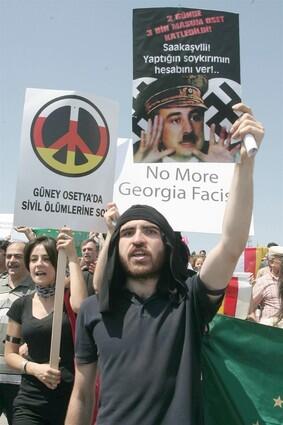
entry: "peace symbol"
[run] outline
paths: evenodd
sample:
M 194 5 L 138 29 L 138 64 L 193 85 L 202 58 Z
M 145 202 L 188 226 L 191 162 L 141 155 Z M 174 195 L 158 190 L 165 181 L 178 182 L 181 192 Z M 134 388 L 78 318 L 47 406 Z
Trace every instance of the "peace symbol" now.
M 91 173 L 101 166 L 107 155 L 109 148 L 109 130 L 105 119 L 101 111 L 91 102 L 87 99 L 76 95 L 67 95 L 53 99 L 41 107 L 34 117 L 31 127 L 31 141 L 34 152 L 42 163 L 48 168 L 58 174 L 71 177 L 80 177 Z

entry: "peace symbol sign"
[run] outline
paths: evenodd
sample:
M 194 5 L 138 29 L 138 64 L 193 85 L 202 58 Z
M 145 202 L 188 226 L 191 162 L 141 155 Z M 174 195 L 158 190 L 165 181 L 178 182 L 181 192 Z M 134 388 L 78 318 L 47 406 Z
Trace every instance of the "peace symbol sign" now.
M 68 95 L 56 98 L 47 103 L 38 111 L 33 120 L 31 128 L 31 141 L 33 149 L 40 161 L 48 168 L 58 174 L 71 177 L 80 177 L 91 173 L 102 165 L 107 155 L 109 148 L 109 132 L 107 124 L 101 111 L 91 102 L 87 99 L 76 95 Z

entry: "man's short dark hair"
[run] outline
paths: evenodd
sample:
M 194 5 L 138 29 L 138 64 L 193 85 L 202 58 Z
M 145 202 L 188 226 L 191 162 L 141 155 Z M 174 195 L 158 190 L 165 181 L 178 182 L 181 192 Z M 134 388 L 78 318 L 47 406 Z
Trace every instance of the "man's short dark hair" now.
M 81 245 L 81 249 L 88 243 L 90 242 L 94 244 L 96 248 L 97 251 L 99 247 L 97 243 L 93 238 L 88 238 L 90 239 L 87 239 L 83 241 L 82 241 Z

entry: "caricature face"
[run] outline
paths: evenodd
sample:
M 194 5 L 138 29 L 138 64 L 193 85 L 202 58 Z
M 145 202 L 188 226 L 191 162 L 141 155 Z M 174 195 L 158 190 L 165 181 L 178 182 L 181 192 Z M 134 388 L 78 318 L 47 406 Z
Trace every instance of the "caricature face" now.
M 204 113 L 203 109 L 196 107 L 174 107 L 170 108 L 161 108 L 158 115 L 162 118 L 163 122 L 162 143 L 166 149 L 175 149 L 175 153 L 172 156 L 172 158 L 176 157 L 180 161 L 187 161 L 193 154 L 193 149 L 201 150 L 204 143 Z

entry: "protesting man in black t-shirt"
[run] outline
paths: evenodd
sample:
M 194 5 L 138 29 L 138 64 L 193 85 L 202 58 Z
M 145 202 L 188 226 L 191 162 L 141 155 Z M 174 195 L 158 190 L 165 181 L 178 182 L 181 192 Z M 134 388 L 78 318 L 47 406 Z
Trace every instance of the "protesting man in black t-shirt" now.
M 224 219 L 222 236 L 218 244 L 208 255 L 199 273 L 189 277 L 187 267 L 187 251 L 178 234 L 174 232 L 163 215 L 152 207 L 137 205 L 126 210 L 118 220 L 110 241 L 104 276 L 98 298 L 94 296 L 88 298 L 81 307 L 77 323 L 76 362 L 76 378 L 66 420 L 67 425 L 90 425 L 94 399 L 93 392 L 97 366 L 101 377 L 100 401 L 97 425 L 202 425 L 201 380 L 200 353 L 202 336 L 206 326 L 218 310 L 226 287 L 231 277 L 238 259 L 244 248 L 248 237 L 252 210 L 253 172 L 254 159 L 247 156 L 246 151 L 241 148 L 241 163 L 235 165 L 235 170 Z M 252 116 L 251 110 L 241 103 L 233 108 L 242 114 L 232 127 L 233 138 L 242 139 L 248 133 L 253 134 L 259 146 L 264 133 L 262 125 Z

